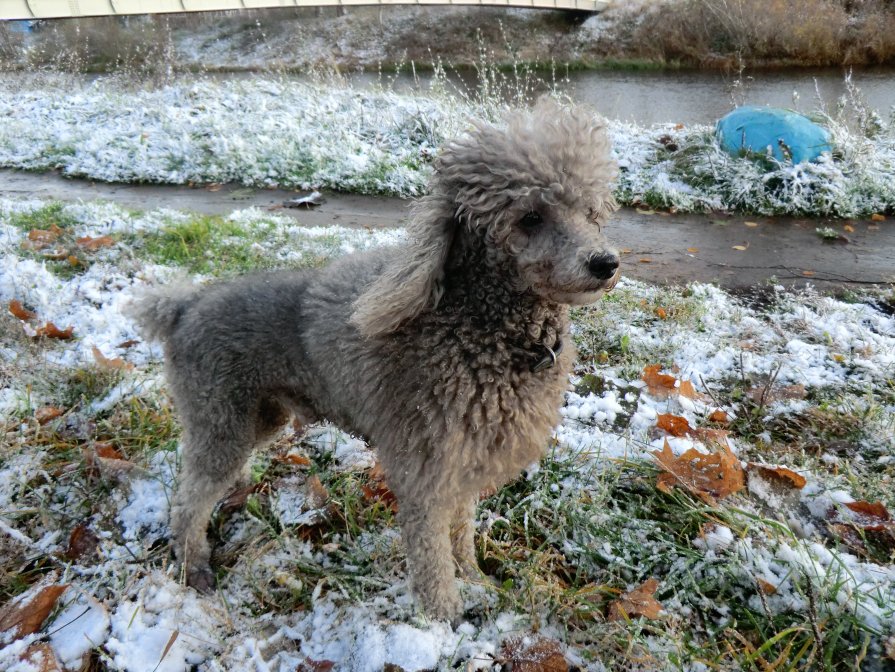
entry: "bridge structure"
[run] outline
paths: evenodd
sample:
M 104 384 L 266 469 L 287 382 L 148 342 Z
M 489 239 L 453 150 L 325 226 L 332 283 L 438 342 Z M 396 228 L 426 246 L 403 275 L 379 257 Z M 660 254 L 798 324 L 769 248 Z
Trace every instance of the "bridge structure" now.
M 199 12 L 271 8 L 340 6 L 433 5 L 480 6 L 554 9 L 578 11 L 600 12 L 611 3 L 607 0 L 0 0 L 0 20 L 26 20 L 104 16 L 121 16 L 145 14 Z

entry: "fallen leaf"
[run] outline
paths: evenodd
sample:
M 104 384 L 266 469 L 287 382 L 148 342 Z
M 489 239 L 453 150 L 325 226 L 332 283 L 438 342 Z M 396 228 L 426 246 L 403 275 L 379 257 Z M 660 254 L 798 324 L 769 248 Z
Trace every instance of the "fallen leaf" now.
M 728 414 L 724 411 L 720 409 L 717 409 L 708 415 L 708 420 L 720 424 L 728 424 L 730 420 Z
M 296 672 L 331 672 L 335 666 L 335 662 L 328 660 L 316 660 L 309 658 L 305 658 L 305 660 L 299 663 L 295 671 Z
M 875 213 L 871 215 L 871 220 L 875 222 L 882 222 L 886 220 L 886 217 L 881 214 Z
M 659 617 L 663 607 L 653 596 L 659 585 L 658 579 L 650 578 L 640 586 L 629 592 L 625 593 L 619 598 L 611 602 L 608 617 L 609 621 L 625 620 L 632 617 L 641 616 L 651 619 L 655 619 Z
M 93 251 L 100 249 L 100 248 L 114 245 L 115 241 L 112 237 L 106 235 L 94 238 L 87 236 L 76 239 L 76 244 L 86 250 Z
M 697 427 L 690 430 L 690 436 L 706 444 L 712 444 L 727 445 L 726 441 L 729 431 L 721 429 L 713 428 Z
M 106 358 L 96 346 L 92 346 L 92 353 L 99 368 L 107 370 L 131 370 L 135 367 L 132 363 L 126 362 L 121 358 Z
M 29 664 L 28 669 L 34 672 L 63 672 L 63 668 L 50 644 L 43 642 L 35 642 L 29 646 L 27 650 L 21 655 L 20 660 Z
M 656 308 L 655 312 L 658 317 L 663 320 L 667 319 L 667 314 L 666 310 L 662 307 L 657 307 L 659 308 Z
M 378 462 L 369 472 L 369 480 L 367 484 L 362 485 L 362 490 L 364 498 L 367 502 L 380 502 L 392 511 L 396 513 L 398 509 L 398 505 L 397 498 L 387 485 L 385 479 L 385 474 Z
M 37 315 L 33 312 L 24 308 L 24 306 L 18 300 L 12 299 L 9 303 L 8 309 L 11 314 L 19 320 L 26 321 L 36 319 Z
M 777 587 L 773 584 L 757 576 L 756 580 L 762 593 L 766 595 L 773 595 L 777 593 Z
M 123 454 L 115 448 L 113 444 L 109 442 L 94 442 L 94 453 L 99 457 L 107 459 L 116 459 L 120 460 L 124 458 Z
M 743 224 L 747 227 L 751 228 L 755 228 L 759 226 L 760 225 L 756 222 L 751 221 L 747 221 Z
M 41 249 L 54 243 L 64 231 L 54 223 L 50 228 L 45 230 L 39 229 L 30 230 L 27 236 L 27 247 L 34 249 Z
M 661 428 L 673 436 L 678 437 L 682 437 L 688 434 L 692 430 L 686 418 L 669 414 L 659 414 L 657 420 L 657 427 Z
M 262 492 L 270 492 L 271 484 L 267 481 L 261 481 L 261 482 L 248 485 L 240 488 L 232 492 L 219 503 L 219 511 L 222 513 L 229 513 L 244 508 L 250 495 Z
M 51 322 L 47 322 L 44 326 L 39 328 L 34 331 L 34 338 L 39 338 L 43 337 L 61 340 L 70 340 L 73 336 L 73 327 L 70 326 L 64 330 L 59 329 L 56 325 Z
M 140 341 L 135 339 L 129 339 L 114 346 L 119 349 L 126 349 L 134 346 L 140 343 Z
M 86 556 L 91 556 L 95 552 L 99 542 L 99 538 L 86 524 L 82 523 L 74 528 L 70 536 L 67 548 L 64 555 L 67 560 L 75 561 Z
M 639 261 L 639 263 L 652 263 L 652 260 L 649 258 L 641 258 L 637 261 Z
M 802 275 L 806 277 L 811 277 L 815 276 L 816 272 L 808 270 L 804 270 L 803 272 L 802 270 Z
M 307 498 L 307 508 L 312 509 L 320 509 L 326 504 L 329 498 L 329 492 L 322 483 L 319 477 L 315 474 L 308 477 L 305 486 Z
M 81 261 L 75 256 L 74 255 L 70 255 L 66 258 L 70 266 L 75 267 L 81 265 Z
M 891 516 L 882 502 L 871 503 L 866 501 L 856 501 L 844 504 L 846 507 L 855 512 L 873 519 L 877 519 L 881 521 L 891 521 Z
M 696 392 L 692 384 L 689 380 L 681 380 L 677 388 L 679 395 L 692 399 L 697 399 L 703 396 Z
M 726 444 L 719 444 L 717 452 L 705 453 L 691 448 L 679 457 L 674 454 L 666 440 L 661 451 L 653 451 L 653 455 L 659 465 L 664 471 L 659 476 L 656 488 L 669 494 L 676 485 L 682 487 L 708 504 L 715 506 L 717 501 L 737 492 L 745 487 L 745 474 L 738 459 Z
M 37 421 L 40 425 L 44 425 L 52 420 L 61 416 L 65 412 L 62 408 L 51 406 L 44 406 L 36 409 L 34 416 Z
M 637 214 L 646 215 L 652 215 L 656 214 L 655 210 L 647 209 L 639 209 L 640 208 L 636 209 Z
M 688 249 L 687 247 L 687 252 L 691 253 L 695 253 L 694 254 L 699 252 L 699 248 L 695 247 L 689 247 Z
M 288 464 L 305 467 L 310 466 L 312 462 L 309 458 L 303 455 L 292 453 L 288 453 L 288 454 L 276 456 L 274 459 L 278 462 L 285 464 Z
M 17 639 L 37 632 L 55 606 L 56 602 L 62 594 L 68 588 L 68 584 L 55 584 L 43 587 L 39 592 L 26 602 L 12 602 L 6 605 L 0 613 L 0 632 L 15 628 L 17 633 L 13 636 Z
M 749 243 L 744 244 L 746 245 L 738 245 L 732 246 L 732 249 L 740 251 L 746 251 L 749 247 Z
M 665 398 L 675 393 L 688 398 L 695 399 L 701 398 L 689 380 L 683 380 L 679 382 L 675 377 L 668 374 L 660 373 L 662 366 L 657 364 L 645 367 L 642 375 L 642 379 L 647 385 L 647 390 L 652 397 Z
M 621 254 L 630 254 L 633 250 L 629 248 L 623 248 L 618 252 Z
M 514 672 L 568 672 L 569 665 L 563 654 L 561 645 L 556 641 L 542 637 L 538 637 L 533 640 L 529 637 L 515 637 L 504 642 L 502 652 L 506 667 Z
M 785 386 L 769 388 L 765 387 L 756 387 L 750 388 L 747 392 L 748 397 L 756 404 L 767 404 L 784 400 L 799 400 L 804 399 L 807 395 L 806 388 L 801 384 L 796 384 Z
M 750 462 L 746 465 L 749 472 L 755 472 L 760 476 L 766 479 L 784 483 L 797 489 L 801 489 L 805 486 L 807 482 L 805 478 L 793 470 L 780 466 L 759 464 Z
M 850 224 L 845 224 L 843 227 L 845 231 L 851 233 L 855 232 L 855 227 Z

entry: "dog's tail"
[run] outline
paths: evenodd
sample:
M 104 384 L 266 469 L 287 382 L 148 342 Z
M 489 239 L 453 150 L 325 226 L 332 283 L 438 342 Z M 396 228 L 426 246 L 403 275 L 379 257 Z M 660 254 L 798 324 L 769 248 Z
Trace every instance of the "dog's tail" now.
M 138 325 L 140 330 L 147 339 L 152 340 L 165 341 L 171 335 L 185 311 L 194 301 L 196 288 L 192 284 L 184 283 L 178 285 L 148 290 L 139 295 L 127 308 L 126 312 Z

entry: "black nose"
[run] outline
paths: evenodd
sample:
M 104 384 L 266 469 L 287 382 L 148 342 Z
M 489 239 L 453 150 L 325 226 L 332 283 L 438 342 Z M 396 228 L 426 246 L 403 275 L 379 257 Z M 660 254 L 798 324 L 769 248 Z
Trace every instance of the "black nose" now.
M 588 268 L 591 274 L 598 279 L 602 280 L 611 278 L 616 272 L 619 266 L 619 258 L 611 254 L 600 254 L 592 256 L 588 261 Z

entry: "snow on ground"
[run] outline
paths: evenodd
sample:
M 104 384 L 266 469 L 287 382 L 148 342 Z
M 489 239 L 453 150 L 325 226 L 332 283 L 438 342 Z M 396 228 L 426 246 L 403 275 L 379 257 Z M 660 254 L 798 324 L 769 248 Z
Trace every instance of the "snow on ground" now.
M 332 661 L 339 670 L 421 669 L 497 669 L 507 638 L 537 630 L 560 642 L 565 655 L 587 670 L 612 669 L 612 647 L 603 648 L 614 626 L 599 615 L 585 618 L 562 602 L 528 612 L 526 597 L 547 589 L 515 579 L 496 586 L 486 579 L 464 583 L 468 620 L 457 628 L 429 621 L 416 611 L 406 582 L 399 533 L 385 513 L 334 533 L 320 532 L 317 520 L 346 521 L 375 458 L 363 442 L 332 427 L 312 427 L 304 441 L 290 432 L 277 444 L 281 462 L 259 455 L 254 466 L 273 493 L 252 495 L 213 533 L 226 571 L 218 593 L 205 597 L 183 587 L 166 547 L 168 504 L 176 473 L 176 434 L 153 424 L 148 436 L 130 433 L 135 422 L 165 416 L 164 385 L 159 375 L 160 347 L 140 342 L 123 349 L 118 344 L 141 338 L 121 309 L 137 291 L 185 272 L 143 257 L 155 228 L 190 222 L 191 215 L 166 211 L 133 214 L 111 204 L 80 203 L 47 211 L 47 203 L 0 200 L 0 303 L 18 300 L 44 320 L 75 329 L 72 341 L 31 343 L 20 321 L 6 314 L 0 328 L 3 357 L 0 397 L 8 422 L 0 462 L 0 550 L 10 558 L 42 558 L 48 580 L 72 585 L 44 629 L 58 658 L 73 670 L 91 650 L 108 670 L 317 670 L 310 661 Z M 548 459 L 481 507 L 478 531 L 497 545 L 514 526 L 540 535 L 593 585 L 630 591 L 651 575 L 661 580 L 664 615 L 646 635 L 633 623 L 623 637 L 656 669 L 699 669 L 698 655 L 681 650 L 683 638 L 707 641 L 741 625 L 742 609 L 800 623 L 809 611 L 854 627 L 876 661 L 895 630 L 895 567 L 830 536 L 830 525 L 856 520 L 843 504 L 870 496 L 891 499 L 895 442 L 895 319 L 874 294 L 844 300 L 770 287 L 762 305 L 753 308 L 711 285 L 672 290 L 625 279 L 600 305 L 576 311 L 574 333 L 582 357 Z M 786 462 L 809 480 L 802 491 L 784 491 L 774 482 L 750 478 L 748 491 L 710 511 L 702 530 L 682 540 L 660 515 L 642 515 L 625 488 L 645 487 L 654 496 L 649 454 L 668 441 L 675 454 L 709 445 L 697 436 L 669 437 L 655 426 L 659 413 L 674 413 L 700 428 L 720 405 L 735 419 L 749 414 L 747 379 L 770 394 L 750 430 L 734 430 L 723 440 L 743 461 Z M 401 232 L 299 228 L 292 220 L 249 209 L 229 216 L 262 251 L 287 267 L 401 240 Z M 24 247 L 28 232 L 21 218 L 51 211 L 77 236 L 114 235 L 115 244 L 98 252 L 79 273 L 65 272 Z M 76 372 L 98 368 L 93 348 L 131 364 L 92 397 L 74 401 L 66 390 Z M 826 431 L 823 425 L 838 417 L 860 419 L 846 446 L 824 441 L 824 457 L 812 458 L 807 444 L 788 454 L 782 434 Z M 641 378 L 643 366 L 654 363 L 701 391 L 696 397 L 657 394 Z M 330 492 L 330 504 L 305 511 L 309 498 L 303 462 L 311 461 Z M 95 551 L 66 558 L 73 526 L 87 524 L 96 534 Z M 0 642 L 0 668 L 25 670 L 23 643 Z M 63 403 L 67 415 L 40 427 L 33 409 Z M 112 441 L 124 455 L 83 461 L 102 441 Z M 644 472 L 623 488 L 632 464 Z M 532 571 L 546 582 L 552 575 L 545 564 Z M 758 579 L 773 587 L 766 594 L 755 589 Z M 774 398 L 775 389 L 802 391 Z M 120 434 L 103 438 L 115 422 Z
M 59 168 L 66 174 L 108 181 L 177 183 L 237 182 L 252 185 L 334 189 L 407 196 L 421 193 L 429 173 L 431 158 L 444 140 L 463 130 L 470 117 L 493 118 L 508 107 L 501 91 L 480 99 L 459 96 L 437 83 L 431 91 L 408 95 L 386 90 L 360 90 L 343 84 L 314 84 L 287 78 L 257 77 L 236 80 L 184 79 L 156 89 L 136 88 L 113 78 L 87 81 L 63 76 L 6 78 L 0 88 L 0 165 L 28 169 Z M 874 117 L 873 131 L 863 134 L 850 129 L 841 119 L 821 115 L 833 134 L 834 153 L 815 163 L 798 164 L 730 157 L 718 148 L 711 127 L 660 125 L 648 129 L 620 121 L 607 122 L 621 169 L 617 194 L 623 203 L 643 203 L 685 211 L 719 209 L 779 214 L 855 217 L 895 210 L 895 130 L 884 120 Z

